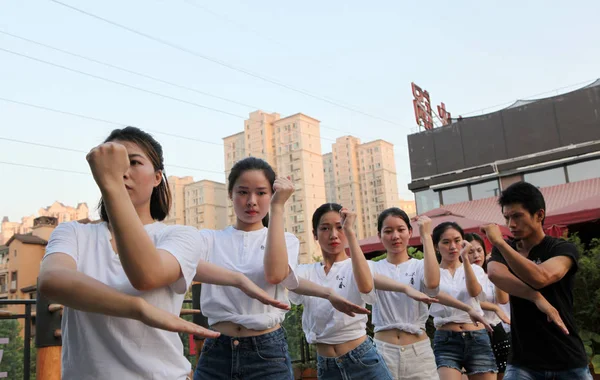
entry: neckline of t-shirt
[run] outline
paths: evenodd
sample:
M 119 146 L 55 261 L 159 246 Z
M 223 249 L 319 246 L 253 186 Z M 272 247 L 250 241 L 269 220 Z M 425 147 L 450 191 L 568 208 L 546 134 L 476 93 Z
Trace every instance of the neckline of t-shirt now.
M 109 248 L 111 252 L 113 260 L 120 262 L 119 254 L 114 250 L 111 243 L 112 239 L 112 234 L 109 228 L 108 227 L 108 223 L 106 222 L 102 222 L 103 228 L 105 232 L 105 235 L 109 242 Z M 159 221 L 155 221 L 152 223 L 144 225 L 144 229 L 148 232 L 152 229 L 156 227 L 156 226 L 163 225 L 163 223 Z
M 255 234 L 263 233 L 266 229 L 267 231 L 267 227 L 262 227 L 261 229 L 250 231 L 245 231 L 237 229 L 232 225 L 231 225 L 226 228 L 226 229 L 233 233 L 246 234 L 250 235 Z
M 397 268 L 406 264 L 412 262 L 412 260 L 418 260 L 411 257 L 410 256 L 408 260 L 403 262 L 399 264 L 394 264 L 388 261 L 387 258 L 382 260 L 383 261 L 388 265 L 393 267 L 396 268 Z
M 321 262 L 319 268 L 318 272 L 320 276 L 327 279 L 329 274 L 326 274 L 324 268 L 325 264 Z M 339 261 L 333 263 L 332 268 L 338 266 L 339 266 L 343 263 L 345 263 L 350 260 L 351 262 L 351 258 L 346 258 L 345 260 Z M 330 272 L 328 273 L 331 273 L 331 269 Z

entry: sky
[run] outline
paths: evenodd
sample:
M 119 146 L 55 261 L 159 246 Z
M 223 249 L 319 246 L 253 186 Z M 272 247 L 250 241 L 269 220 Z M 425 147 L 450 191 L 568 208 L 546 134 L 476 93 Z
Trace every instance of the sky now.
M 421 2 L 387 1 L 305 1 L 299 2 L 226 0 L 209 2 L 197 0 L 145 0 L 88 2 L 73 0 L 1 1 L 0 8 L 0 215 L 15 221 L 57 201 L 73 206 L 86 201 L 92 210 L 100 197 L 84 155 L 120 125 L 134 125 L 151 132 L 163 144 L 167 174 L 225 182 L 222 137 L 242 131 L 244 119 L 255 109 L 279 113 L 282 117 L 301 112 L 321 121 L 322 153 L 330 152 L 334 138 L 350 134 L 365 142 L 381 138 L 394 144 L 400 198 L 414 199 L 407 186 L 411 179 L 406 135 L 417 132 L 413 111 L 411 85 L 413 81 L 430 93 L 433 106 L 443 101 L 454 117 L 489 113 L 520 99 L 551 96 L 578 88 L 600 77 L 600 47 L 597 30 L 598 1 L 443 1 Z M 49 45 L 80 57 L 39 45 Z M 90 62 L 81 56 L 114 66 Z M 14 102 L 33 104 L 39 109 Z

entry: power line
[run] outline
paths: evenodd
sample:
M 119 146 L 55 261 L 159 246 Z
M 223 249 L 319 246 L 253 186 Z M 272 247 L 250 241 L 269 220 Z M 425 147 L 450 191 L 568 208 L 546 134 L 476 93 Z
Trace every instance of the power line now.
M 92 58 L 75 53 L 56 47 L 36 41 L 20 36 L 4 31 L 0 30 L 1 33 L 20 40 L 24 41 L 72 56 L 121 71 L 148 79 L 182 89 L 190 91 L 238 105 L 253 109 L 261 109 L 258 107 L 254 106 L 216 95 L 187 86 L 168 81 L 152 76 L 138 72 L 115 65 Z
M 19 143 L 29 145 L 43 147 L 57 150 L 73 152 L 87 154 L 88 151 L 59 146 L 39 143 L 28 141 L 21 140 L 10 138 L 0 136 L 0 140 Z M 168 164 L 167 163 L 167 167 L 198 171 L 201 172 L 214 173 L 224 175 L 224 171 L 217 171 L 178 165 Z
M 357 109 L 309 92 L 308 91 L 296 88 L 273 79 L 270 79 L 262 75 L 255 73 L 243 68 L 235 66 L 226 62 L 200 53 L 160 38 L 156 37 L 99 16 L 75 7 L 57 0 L 48 0 L 50 1 L 85 15 L 117 27 L 146 38 L 172 48 L 195 56 L 227 68 L 267 82 L 275 85 L 328 103 L 351 111 L 357 113 L 395 125 L 400 126 L 398 123 Z
M 90 173 L 76 171 L 70 170 L 53 168 L 34 165 L 31 165 L 19 163 L 0 161 L 0 164 L 10 165 L 15 166 L 31 168 L 47 170 L 54 171 L 70 173 L 76 174 L 89 175 Z

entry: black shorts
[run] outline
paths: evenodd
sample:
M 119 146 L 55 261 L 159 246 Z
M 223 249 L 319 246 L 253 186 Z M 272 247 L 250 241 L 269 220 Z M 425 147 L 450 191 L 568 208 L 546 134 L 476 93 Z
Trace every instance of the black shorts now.
M 497 325 L 493 326 L 493 334 L 490 334 L 490 339 L 492 348 L 496 361 L 497 366 L 499 373 L 504 373 L 507 366 L 507 362 L 511 347 L 511 341 L 510 334 L 505 331 L 502 323 L 498 323 Z

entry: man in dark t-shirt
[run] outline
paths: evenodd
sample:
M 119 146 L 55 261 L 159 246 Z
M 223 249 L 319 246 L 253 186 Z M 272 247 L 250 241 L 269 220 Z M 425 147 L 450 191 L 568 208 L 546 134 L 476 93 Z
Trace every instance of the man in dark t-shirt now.
M 591 380 L 586 352 L 575 325 L 573 306 L 573 287 L 578 265 L 578 252 L 574 245 L 564 240 L 546 236 L 542 228 L 545 215 L 545 203 L 542 193 L 534 186 L 525 182 L 518 182 L 505 189 L 499 197 L 499 203 L 514 240 L 505 241 L 497 225 L 485 225 L 482 230 L 494 246 L 488 268 L 488 276 L 495 285 L 510 294 L 512 351 L 504 380 L 529 379 L 533 380 L 549 378 L 571 380 Z

